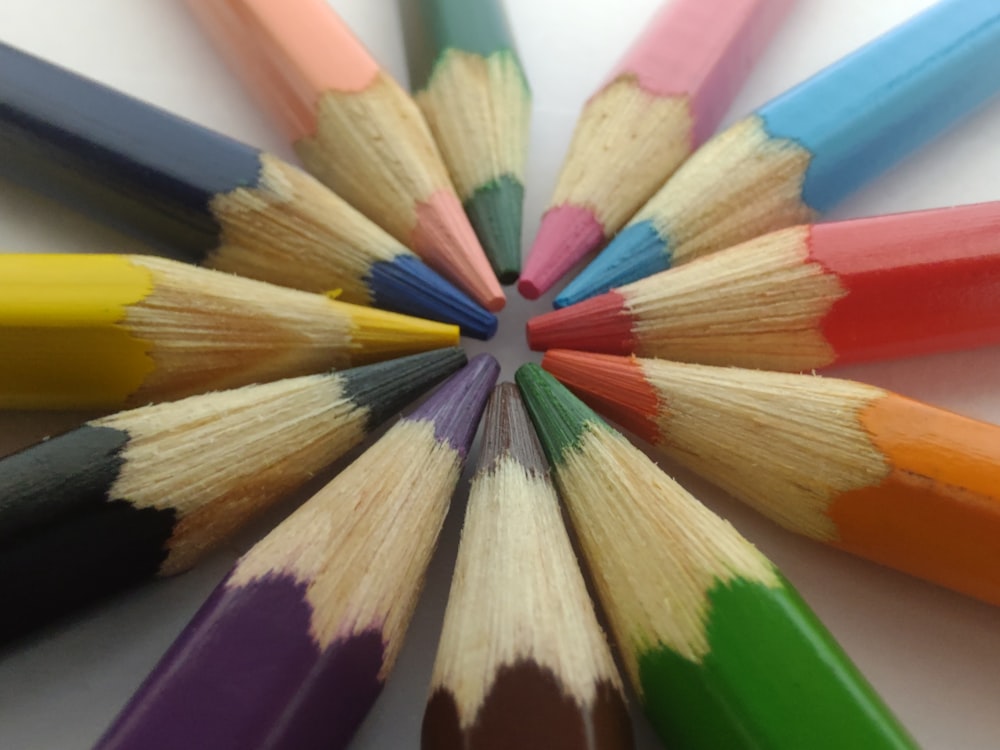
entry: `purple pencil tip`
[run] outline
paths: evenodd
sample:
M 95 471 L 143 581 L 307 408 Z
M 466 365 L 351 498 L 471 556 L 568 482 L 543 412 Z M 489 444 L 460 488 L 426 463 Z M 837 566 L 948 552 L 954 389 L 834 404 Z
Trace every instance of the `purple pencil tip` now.
M 446 381 L 419 407 L 405 418 L 412 421 L 430 421 L 434 423 L 436 439 L 440 442 L 446 441 L 465 459 L 475 434 L 489 394 L 499 376 L 500 366 L 496 359 L 488 354 L 481 354 L 472 358 L 466 366 Z

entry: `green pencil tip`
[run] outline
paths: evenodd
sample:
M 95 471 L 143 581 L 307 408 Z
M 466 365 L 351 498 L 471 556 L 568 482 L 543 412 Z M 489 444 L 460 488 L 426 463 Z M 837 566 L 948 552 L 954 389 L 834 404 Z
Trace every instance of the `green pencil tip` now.
M 524 189 L 520 181 L 509 175 L 504 175 L 476 189 L 472 196 L 465 203 L 464 207 L 469 218 L 499 281 L 505 285 L 514 284 L 520 273 L 522 213 Z
M 556 466 L 562 463 L 566 452 L 578 446 L 584 432 L 591 426 L 599 426 L 606 429 L 610 429 L 595 413 L 553 377 L 536 364 L 528 363 L 520 367 L 515 374 L 515 380 L 521 391 L 524 401 L 550 464 Z

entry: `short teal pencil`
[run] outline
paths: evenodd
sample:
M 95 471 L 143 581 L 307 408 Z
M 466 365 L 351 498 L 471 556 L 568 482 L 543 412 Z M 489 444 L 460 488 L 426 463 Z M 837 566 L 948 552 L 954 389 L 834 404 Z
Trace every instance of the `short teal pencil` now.
M 503 285 L 516 282 L 520 271 L 522 210 L 530 117 L 531 96 L 515 47 L 501 0 L 417 0 L 418 10 L 414 15 L 419 28 L 408 48 L 411 80 L 416 99 L 441 150 L 459 196 L 496 275 Z
M 726 522 L 709 511 L 540 367 L 528 363 L 515 375 L 573 524 L 631 682 L 665 745 L 671 748 L 767 748 L 771 750 L 914 749 L 915 743 L 809 608 L 771 562 Z

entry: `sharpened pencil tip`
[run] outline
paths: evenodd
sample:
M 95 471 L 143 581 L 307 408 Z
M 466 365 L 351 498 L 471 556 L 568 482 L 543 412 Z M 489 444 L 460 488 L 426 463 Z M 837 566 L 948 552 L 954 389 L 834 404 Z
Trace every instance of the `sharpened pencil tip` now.
M 601 247 L 605 241 L 604 229 L 591 209 L 581 206 L 563 204 L 549 209 L 544 215 L 524 268 L 518 287 L 521 294 L 528 299 L 535 299 L 547 291 L 579 261 L 589 253 Z
M 562 308 L 669 268 L 671 264 L 672 251 L 666 238 L 662 238 L 651 221 L 643 221 L 627 227 L 613 239 L 606 249 L 571 282 L 555 299 L 553 307 Z
M 465 203 L 464 208 L 500 283 L 504 285 L 510 285 L 517 281 L 520 272 L 522 211 L 524 192 L 523 184 L 513 177 L 505 175 L 478 188 Z

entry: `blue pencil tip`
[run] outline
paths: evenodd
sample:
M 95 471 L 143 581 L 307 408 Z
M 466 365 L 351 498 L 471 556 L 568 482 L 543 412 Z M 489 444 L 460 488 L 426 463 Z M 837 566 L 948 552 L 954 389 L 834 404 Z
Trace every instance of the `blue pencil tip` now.
M 597 256 L 555 299 L 553 307 L 560 309 L 661 271 L 670 268 L 671 256 L 668 242 L 660 236 L 651 222 L 644 221 L 627 227 L 616 236 L 604 251 Z
M 373 264 L 366 279 L 375 306 L 404 314 L 458 325 L 463 335 L 483 340 L 491 338 L 497 331 L 498 321 L 496 316 L 484 309 L 415 257 L 410 255 L 398 255 L 392 261 Z

